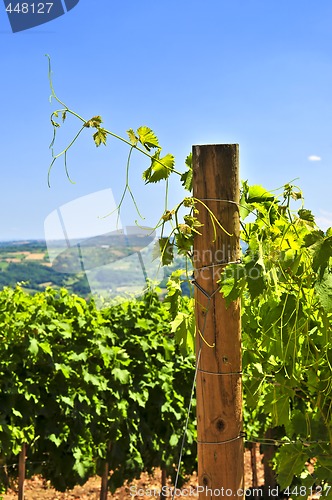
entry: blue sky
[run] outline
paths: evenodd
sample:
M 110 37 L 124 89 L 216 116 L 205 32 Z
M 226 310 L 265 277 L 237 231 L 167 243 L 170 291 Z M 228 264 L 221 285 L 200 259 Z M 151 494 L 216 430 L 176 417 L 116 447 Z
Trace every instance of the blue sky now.
M 80 0 L 79 4 L 67 14 L 39 27 L 13 34 L 4 9 L 0 4 L 1 118 L 0 124 L 1 152 L 0 240 L 44 238 L 44 219 L 57 208 L 78 198 L 102 190 L 111 189 L 116 200 L 121 197 L 127 149 L 115 141 L 96 149 L 88 129 L 68 158 L 69 169 L 75 185 L 68 183 L 61 162 L 55 165 L 51 178 L 51 189 L 47 185 L 47 172 L 51 157 L 48 147 L 52 136 L 49 116 L 54 107 L 50 104 L 46 53 L 51 55 L 55 90 L 66 104 L 87 119 L 99 113 L 103 118 L 105 127 L 123 136 L 127 129 L 147 125 L 156 132 L 164 151 L 174 153 L 179 170 L 193 144 L 224 143 L 240 143 L 241 178 L 274 189 L 295 178 L 304 193 L 307 207 L 312 209 L 322 227 L 332 225 L 331 187 L 332 145 L 332 29 L 332 3 L 328 0 L 315 3 L 310 0 L 208 0 L 204 2 L 181 0 L 128 2 L 105 0 Z M 144 159 L 136 155 L 132 162 L 131 184 L 147 225 L 152 225 L 163 208 L 162 189 L 143 185 L 140 174 L 148 165 Z M 137 217 L 128 198 L 122 213 L 123 223 L 132 225 Z M 59 133 L 59 147 L 74 134 L 75 124 L 69 121 Z M 174 204 L 181 199 L 183 193 L 173 182 L 169 201 Z M 84 226 L 84 212 L 80 220 Z

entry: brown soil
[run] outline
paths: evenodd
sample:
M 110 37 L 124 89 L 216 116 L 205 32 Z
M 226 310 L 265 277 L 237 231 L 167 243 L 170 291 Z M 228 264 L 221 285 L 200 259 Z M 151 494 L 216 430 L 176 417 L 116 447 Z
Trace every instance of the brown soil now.
M 41 478 L 37 476 L 32 479 L 25 482 L 25 500 L 86 500 L 88 499 L 99 500 L 100 488 L 101 481 L 99 477 L 90 478 L 89 481 L 82 486 L 77 486 L 72 490 L 62 493 L 56 491 L 52 488 Z M 158 493 L 161 488 L 161 472 L 157 468 L 153 476 L 149 476 L 145 473 L 141 475 L 140 479 L 133 481 L 130 485 L 126 485 L 119 489 L 112 495 L 109 492 L 108 499 L 119 500 L 129 499 L 136 500 L 146 500 L 159 499 Z M 198 496 L 194 494 L 189 495 L 197 486 L 197 477 L 195 473 L 186 484 L 182 488 L 185 497 L 177 496 L 178 499 L 185 498 L 188 500 L 197 500 Z M 250 452 L 246 451 L 245 456 L 245 488 L 252 487 L 252 478 L 250 456 Z M 261 456 L 257 450 L 258 485 L 263 485 L 263 469 L 261 463 Z M 18 495 L 15 487 L 3 495 L 3 500 L 17 500 Z M 166 498 L 171 498 L 171 492 L 172 484 L 168 481 L 169 494 Z

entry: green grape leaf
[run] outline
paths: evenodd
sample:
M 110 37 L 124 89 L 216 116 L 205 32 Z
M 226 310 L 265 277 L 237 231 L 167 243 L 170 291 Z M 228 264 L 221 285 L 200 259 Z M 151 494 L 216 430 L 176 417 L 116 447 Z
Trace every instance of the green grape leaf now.
M 160 147 L 157 136 L 155 134 L 149 127 L 145 126 L 142 126 L 137 129 L 138 139 L 141 144 L 149 151 L 153 148 L 160 148 Z
M 315 219 L 311 211 L 306 209 L 300 209 L 299 211 L 298 209 L 298 214 L 300 218 L 301 219 L 310 222 L 315 222 Z
M 178 249 L 178 253 L 184 255 L 185 255 L 192 250 L 194 237 L 192 233 L 185 227 L 186 225 L 182 224 L 184 225 L 179 225 L 180 230 L 175 236 L 176 245 Z
M 130 373 L 128 370 L 122 369 L 115 367 L 112 371 L 112 375 L 113 375 L 115 380 L 117 380 L 122 384 L 128 384 L 130 380 Z
M 60 363 L 55 363 L 55 368 L 57 371 L 61 371 L 65 378 L 69 378 L 72 371 L 71 367 L 67 365 Z
M 318 459 L 316 463 L 314 474 L 317 479 L 324 482 L 324 486 L 322 492 L 321 499 L 324 495 L 324 499 L 331 498 L 331 485 L 332 487 L 331 481 L 332 459 L 329 450 L 331 449 L 326 447 L 325 457 L 320 451 Z
M 188 168 L 188 169 L 192 169 L 192 152 L 190 152 L 188 156 L 186 158 L 185 163 Z
M 136 146 L 138 142 L 138 136 L 137 138 L 133 129 L 129 129 L 127 132 L 129 139 L 132 145 Z
M 257 263 L 253 261 L 249 261 L 249 262 L 245 264 L 245 271 L 246 279 L 251 298 L 253 299 L 259 296 L 266 288 L 266 283 L 263 276 L 263 270 L 262 266 Z
M 102 144 L 104 144 L 106 147 L 107 137 L 107 133 L 105 129 L 103 128 L 98 128 L 96 132 L 93 135 L 93 137 L 96 147 L 98 147 Z
M 55 447 L 59 447 L 61 444 L 63 440 L 64 439 L 60 436 L 56 436 L 53 432 L 53 434 L 48 435 L 47 439 L 54 443 L 57 446 Z
M 291 419 L 290 420 L 289 425 L 287 425 L 287 430 L 290 430 L 289 434 L 290 436 L 294 434 L 299 435 L 303 437 L 306 437 L 308 433 L 308 426 L 306 420 L 306 418 L 302 411 L 298 410 L 294 410 L 291 415 Z
M 179 345 L 181 351 L 184 355 L 188 352 L 193 352 L 194 350 L 195 324 L 194 320 L 193 315 L 183 312 L 179 312 L 171 323 L 171 329 L 172 333 L 175 333 L 175 338 Z
M 189 170 L 180 175 L 182 176 L 180 178 L 182 184 L 185 189 L 191 192 L 192 191 L 193 175 L 193 171 L 191 170 Z
M 329 264 L 330 259 L 332 256 L 332 236 L 325 236 L 323 231 L 319 230 L 320 231 L 313 231 L 308 234 L 304 237 L 304 241 L 303 245 L 308 248 L 309 248 L 312 253 L 313 257 L 313 261 L 312 266 L 314 271 L 319 272 L 319 276 L 322 281 L 324 273 Z
M 289 421 L 289 417 L 290 405 L 289 396 L 286 394 L 278 397 L 278 399 L 273 403 L 275 403 L 273 408 L 274 410 L 272 415 L 274 423 L 278 426 L 282 425 L 286 425 Z
M 275 200 L 275 196 L 271 193 L 266 190 L 263 186 L 259 185 L 252 185 L 254 186 L 249 186 L 246 199 L 247 203 L 254 203 L 254 202 L 258 203 L 262 202 L 273 201 Z
M 318 297 L 319 301 L 321 305 L 327 313 L 332 313 L 332 274 L 327 271 L 325 271 L 322 279 L 315 284 L 315 291 Z
M 42 351 L 51 356 L 52 356 L 52 352 L 50 344 L 47 342 L 43 342 L 39 343 L 39 347 L 43 350 Z
M 143 172 L 143 179 L 148 183 L 154 183 L 164 179 L 164 180 L 168 178 L 174 168 L 175 160 L 173 155 L 168 154 L 160 159 L 160 151 L 158 151 L 152 158 L 150 167 Z
M 74 464 L 73 468 L 78 474 L 81 478 L 84 478 L 86 474 L 86 469 L 84 465 L 81 461 L 77 460 L 76 460 Z
M 39 349 L 38 343 L 37 339 L 33 338 L 30 339 L 30 344 L 28 349 L 31 354 L 35 356 L 38 353 Z
M 305 235 L 304 238 L 303 246 L 308 248 L 322 241 L 324 237 L 324 232 L 320 230 L 315 230 Z
M 193 175 L 192 164 L 192 153 L 190 153 L 187 157 L 185 161 L 185 163 L 188 168 L 188 170 L 182 174 L 180 178 L 181 182 L 185 189 L 191 192 L 192 190 Z
M 12 411 L 11 409 L 13 415 L 20 418 L 24 418 L 23 417 L 22 413 L 14 408 L 12 408 Z
M 229 264 L 225 269 L 221 276 L 220 282 L 221 288 L 221 292 L 226 301 L 227 307 L 233 301 L 239 298 L 241 295 L 245 286 L 245 270 L 243 264 Z
M 165 304 L 170 312 L 172 319 L 176 317 L 179 307 L 179 302 L 182 294 L 181 287 L 181 277 L 186 271 L 182 269 L 177 270 L 173 271 L 167 282 L 167 293 L 165 299 Z
M 93 128 L 100 128 L 101 124 L 103 121 L 100 115 L 92 117 L 90 120 L 89 120 L 84 123 L 84 127 L 88 128 L 92 127 Z
M 155 249 L 153 256 L 155 258 L 161 258 L 162 265 L 165 266 L 169 265 L 173 262 L 174 258 L 174 244 L 170 240 L 168 237 L 162 237 L 156 242 Z
M 293 444 L 287 443 L 281 447 L 277 454 L 277 466 L 278 482 L 281 489 L 285 489 L 286 487 L 290 486 L 293 480 L 294 475 L 300 475 L 305 468 L 305 464 L 308 458 L 308 451 L 300 444 Z
M 171 447 L 173 447 L 177 445 L 179 441 L 180 437 L 178 435 L 174 434 L 172 434 L 172 437 L 171 435 L 169 443 Z
M 242 192 L 240 200 L 239 209 L 240 217 L 243 221 L 252 211 L 252 209 L 251 205 L 248 204 L 246 200 L 246 194 L 243 192 Z
M 313 262 L 313 270 L 319 270 L 321 280 L 322 279 L 325 271 L 329 264 L 330 259 L 332 256 L 332 237 L 329 237 L 324 239 L 324 240 L 317 250 L 314 255 Z

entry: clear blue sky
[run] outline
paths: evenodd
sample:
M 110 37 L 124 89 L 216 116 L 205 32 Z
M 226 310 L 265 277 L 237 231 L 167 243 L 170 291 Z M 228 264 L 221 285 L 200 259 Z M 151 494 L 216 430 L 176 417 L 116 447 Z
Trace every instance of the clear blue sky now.
M 313 210 L 322 226 L 332 225 L 331 187 L 332 145 L 332 4 L 330 0 L 208 0 L 204 2 L 193 0 L 142 1 L 80 0 L 79 4 L 64 16 L 34 29 L 12 34 L 4 7 L 0 4 L 1 118 L 0 125 L 1 153 L 0 239 L 44 238 L 44 219 L 56 208 L 84 195 L 111 188 L 116 199 L 121 195 L 127 149 L 115 142 L 96 150 L 89 130 L 68 157 L 69 168 L 76 185 L 68 183 L 61 162 L 55 166 L 51 179 L 51 189 L 47 185 L 47 172 L 51 157 L 48 147 L 52 134 L 49 117 L 54 108 L 50 105 L 46 53 L 51 55 L 55 89 L 62 100 L 87 119 L 96 114 L 102 115 L 106 127 L 121 135 L 128 129 L 146 125 L 155 130 L 165 151 L 174 153 L 179 170 L 193 144 L 218 143 L 240 143 L 241 177 L 273 189 L 295 178 L 304 191 L 307 207 Z M 135 156 L 132 169 L 132 186 L 148 225 L 163 208 L 161 192 L 140 182 L 141 171 L 148 167 L 143 158 Z M 123 214 L 124 222 L 131 225 L 136 217 L 128 198 Z M 182 196 L 182 192 L 173 185 L 170 199 L 174 203 Z M 68 139 L 74 130 L 72 123 L 59 132 Z

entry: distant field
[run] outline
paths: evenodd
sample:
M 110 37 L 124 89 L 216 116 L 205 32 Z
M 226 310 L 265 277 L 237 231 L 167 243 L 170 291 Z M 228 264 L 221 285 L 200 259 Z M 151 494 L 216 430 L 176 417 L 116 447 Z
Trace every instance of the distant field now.
M 158 261 L 151 262 L 151 256 L 146 257 L 143 243 L 135 240 L 130 247 L 122 246 L 115 246 L 111 240 L 106 246 L 105 241 L 94 241 L 94 246 L 74 245 L 70 248 L 55 244 L 51 247 L 52 264 L 48 256 L 48 250 L 45 241 L 37 240 L 17 242 L 0 242 L 0 289 L 6 286 L 15 287 L 18 282 L 31 294 L 43 290 L 48 286 L 55 288 L 65 287 L 71 292 L 87 298 L 92 294 L 112 298 L 119 295 L 135 294 L 146 287 L 146 278 L 160 282 L 161 288 L 165 290 L 166 280 L 172 269 L 158 270 Z M 183 267 L 183 261 L 179 258 L 173 268 Z
M 7 286 L 15 287 L 18 282 L 31 293 L 42 291 L 47 286 L 51 286 L 57 288 L 65 287 L 71 291 L 85 297 L 89 295 L 90 289 L 84 273 L 78 273 L 74 276 L 70 276 L 70 283 L 69 285 L 68 274 L 60 272 L 53 268 L 49 260 L 46 243 L 42 241 L 31 240 L 33 241 L 11 242 L 0 242 L 0 288 Z

